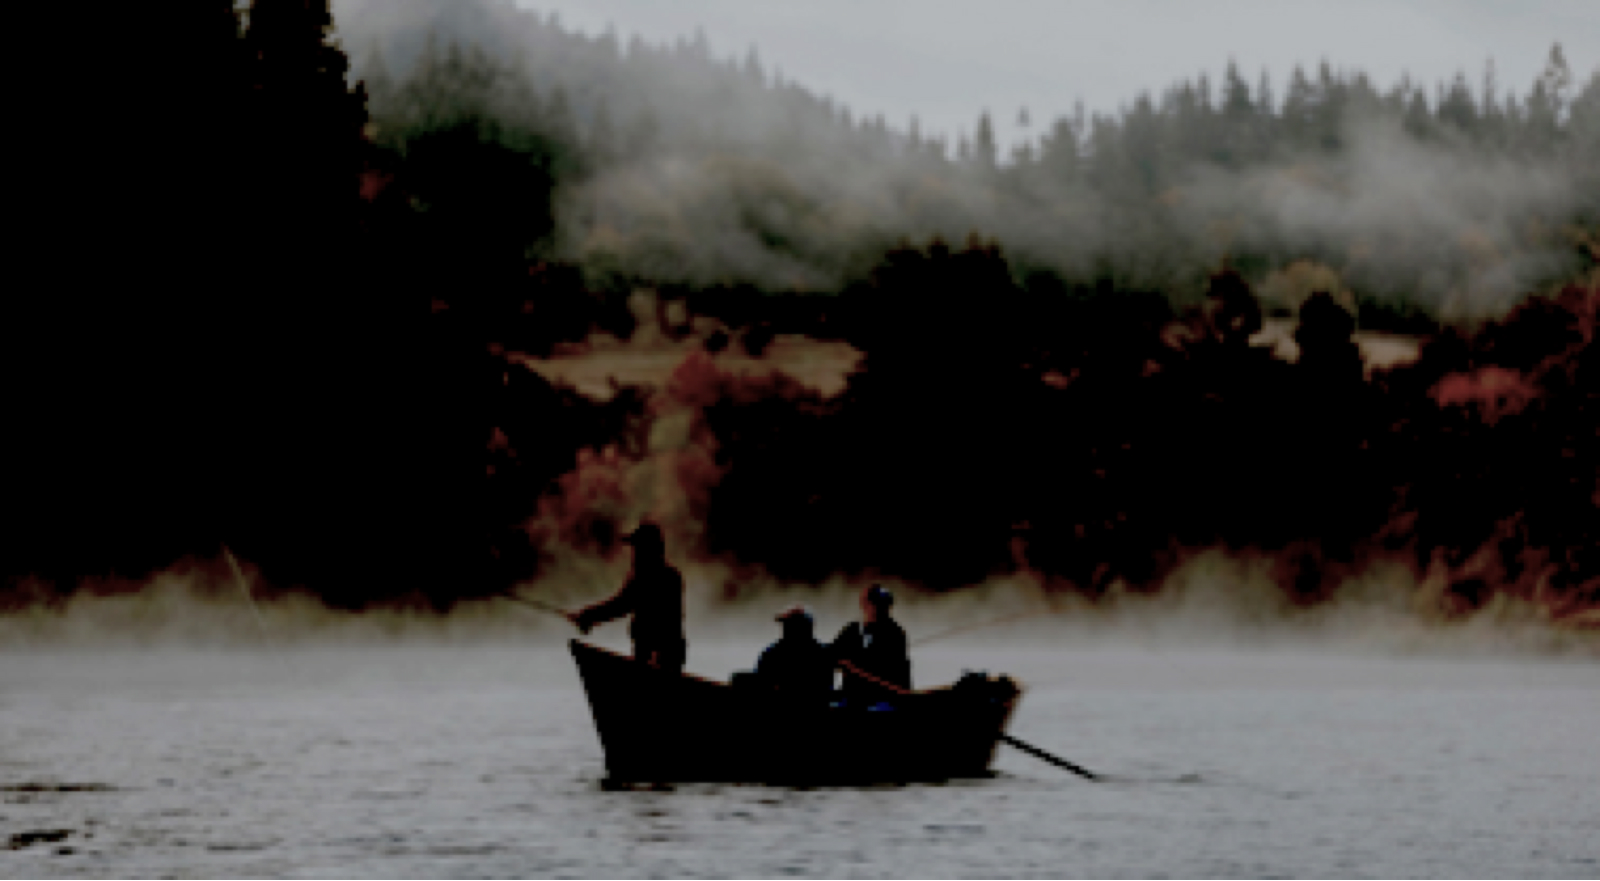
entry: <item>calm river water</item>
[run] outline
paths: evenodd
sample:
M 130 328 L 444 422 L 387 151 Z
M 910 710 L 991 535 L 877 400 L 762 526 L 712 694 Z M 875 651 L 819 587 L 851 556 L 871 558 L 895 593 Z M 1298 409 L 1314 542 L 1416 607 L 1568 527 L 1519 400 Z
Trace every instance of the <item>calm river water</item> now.
M 977 643 L 918 654 L 919 684 L 949 681 L 965 666 L 1014 674 L 1028 686 L 1011 733 L 1113 779 L 1092 783 L 1002 746 L 997 779 L 946 785 L 827 791 L 692 785 L 665 791 L 609 791 L 601 786 L 602 754 L 565 644 L 553 639 L 529 645 L 277 649 L 273 651 L 0 650 L 0 840 L 0 875 L 11 877 L 1265 877 L 1592 878 L 1600 876 L 1600 664 L 1591 661 L 1420 657 L 1111 644 L 1052 650 Z M 690 669 L 721 676 L 753 660 L 759 643 L 694 647 Z

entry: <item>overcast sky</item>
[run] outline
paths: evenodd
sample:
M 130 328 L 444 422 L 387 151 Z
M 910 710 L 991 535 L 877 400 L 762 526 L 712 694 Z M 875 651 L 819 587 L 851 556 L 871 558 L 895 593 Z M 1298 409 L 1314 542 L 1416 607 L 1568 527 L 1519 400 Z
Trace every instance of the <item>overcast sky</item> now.
M 754 45 L 767 69 L 845 102 L 855 114 L 883 114 L 898 128 L 916 114 L 929 134 L 970 132 L 981 110 L 990 109 L 1003 139 L 1016 134 L 1020 107 L 1029 108 L 1035 133 L 1082 100 L 1088 112 L 1114 110 L 1147 89 L 1156 97 L 1164 87 L 1205 70 L 1217 82 L 1231 57 L 1254 89 L 1262 70 L 1270 70 L 1275 97 L 1281 101 L 1292 66 L 1301 62 L 1311 74 L 1324 58 L 1336 68 L 1365 70 L 1382 89 L 1394 84 L 1404 71 L 1430 86 L 1463 70 L 1477 93 L 1488 58 L 1495 59 L 1501 86 L 1525 95 L 1556 41 L 1561 43 L 1578 86 L 1600 65 L 1600 0 L 1106 0 L 536 0 L 517 0 L 520 5 L 558 15 L 566 27 L 597 34 L 613 24 L 624 43 L 636 33 L 647 42 L 669 42 L 703 28 L 716 57 L 743 56 Z

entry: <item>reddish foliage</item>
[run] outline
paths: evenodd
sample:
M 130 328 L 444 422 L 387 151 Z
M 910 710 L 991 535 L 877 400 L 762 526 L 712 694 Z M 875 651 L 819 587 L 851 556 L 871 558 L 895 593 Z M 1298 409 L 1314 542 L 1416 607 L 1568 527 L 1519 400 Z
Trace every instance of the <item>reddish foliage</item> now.
M 615 446 L 608 446 L 601 454 L 587 448 L 579 451 L 575 469 L 559 478 L 556 490 L 539 499 L 537 518 L 530 525 L 530 535 L 544 547 L 558 544 L 585 552 L 610 555 L 618 538 L 619 515 L 628 501 L 625 485 L 626 471 L 631 462 L 621 457 Z
M 1494 425 L 1503 415 L 1519 413 L 1540 393 L 1531 378 L 1513 370 L 1493 366 L 1480 368 L 1470 373 L 1456 373 L 1447 375 L 1431 392 L 1433 398 L 1442 406 L 1474 406 L 1480 410 L 1484 423 Z

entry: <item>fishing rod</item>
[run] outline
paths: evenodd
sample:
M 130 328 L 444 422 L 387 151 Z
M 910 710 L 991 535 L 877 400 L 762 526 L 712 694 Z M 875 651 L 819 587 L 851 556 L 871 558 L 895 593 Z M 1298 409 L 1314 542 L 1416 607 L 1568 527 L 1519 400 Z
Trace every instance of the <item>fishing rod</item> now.
M 497 597 L 519 603 L 547 613 L 559 616 L 575 624 L 574 617 L 571 613 L 549 604 L 507 593 L 496 594 Z

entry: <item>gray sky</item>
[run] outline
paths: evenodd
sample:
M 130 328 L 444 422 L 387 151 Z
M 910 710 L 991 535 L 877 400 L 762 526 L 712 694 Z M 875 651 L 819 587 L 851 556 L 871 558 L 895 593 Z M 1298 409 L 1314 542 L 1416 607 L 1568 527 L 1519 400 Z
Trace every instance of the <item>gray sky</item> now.
M 1364 70 L 1381 89 L 1394 84 L 1404 71 L 1430 87 L 1464 70 L 1476 94 L 1487 58 L 1495 58 L 1500 86 L 1524 95 L 1544 65 L 1552 43 L 1560 41 L 1579 86 L 1600 63 L 1600 2 L 1592 0 L 1015 0 L 802 0 L 516 0 L 521 6 L 558 14 L 566 27 L 597 34 L 613 23 L 624 43 L 635 33 L 652 44 L 684 37 L 703 27 L 716 57 L 739 56 L 755 45 L 766 68 L 842 101 L 856 114 L 885 114 L 891 124 L 903 128 L 914 113 L 929 134 L 970 132 L 981 110 L 990 109 L 1003 139 L 1012 140 L 1020 107 L 1030 109 L 1035 134 L 1082 99 L 1088 112 L 1114 110 L 1147 89 L 1156 97 L 1167 85 L 1205 70 L 1216 85 L 1231 56 L 1253 89 L 1263 69 L 1271 72 L 1275 97 L 1281 101 L 1292 65 L 1302 63 L 1310 75 L 1324 58 L 1336 68 Z

